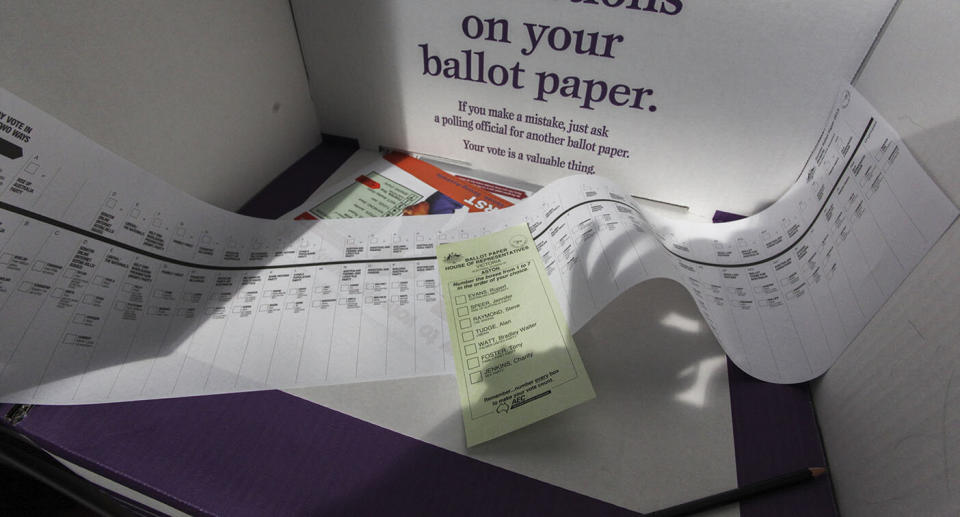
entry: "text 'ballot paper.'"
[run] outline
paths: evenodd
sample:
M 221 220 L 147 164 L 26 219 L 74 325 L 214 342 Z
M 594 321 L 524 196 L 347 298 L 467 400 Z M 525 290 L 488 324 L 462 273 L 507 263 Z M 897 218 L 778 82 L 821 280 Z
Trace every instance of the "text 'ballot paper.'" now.
M 457 375 L 467 443 L 469 447 L 508 433 L 596 397 L 528 227 L 524 224 L 473 239 L 438 246 L 438 262 Z

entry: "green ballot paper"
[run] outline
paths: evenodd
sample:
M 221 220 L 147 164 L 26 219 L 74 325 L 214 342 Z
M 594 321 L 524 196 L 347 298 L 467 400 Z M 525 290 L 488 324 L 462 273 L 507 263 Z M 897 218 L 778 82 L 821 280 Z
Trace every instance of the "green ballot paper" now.
M 520 225 L 475 239 L 440 245 L 437 251 L 445 305 L 453 349 L 467 443 L 470 447 L 513 431 L 596 397 L 527 225 Z

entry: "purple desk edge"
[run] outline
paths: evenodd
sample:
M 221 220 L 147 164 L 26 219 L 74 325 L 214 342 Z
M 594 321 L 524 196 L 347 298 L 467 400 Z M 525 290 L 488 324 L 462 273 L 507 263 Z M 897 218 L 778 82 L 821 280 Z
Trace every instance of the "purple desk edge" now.
M 396 515 L 471 514 L 542 515 L 637 515 L 628 510 L 439 448 L 278 391 L 259 392 L 84 406 L 35 406 L 15 428 L 52 453 L 190 514 L 277 515 L 304 514 L 351 515 L 387 512 Z M 738 481 L 741 485 L 805 467 L 827 465 L 807 384 L 775 385 L 752 379 L 728 361 L 728 370 Z M 325 143 L 310 152 L 240 209 L 247 215 L 275 218 L 301 202 L 356 149 L 350 142 L 325 137 Z M 838 515 L 828 475 L 814 481 L 741 502 L 741 516 L 773 516 Z M 737 216 L 718 213 L 721 222 Z M 4 415 L 13 406 L 0 403 Z

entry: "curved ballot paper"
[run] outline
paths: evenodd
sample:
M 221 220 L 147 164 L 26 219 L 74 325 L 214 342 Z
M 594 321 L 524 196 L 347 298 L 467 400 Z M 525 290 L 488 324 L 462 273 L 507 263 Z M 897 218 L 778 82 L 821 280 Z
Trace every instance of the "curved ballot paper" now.
M 454 364 L 436 257 L 439 244 L 479 237 L 526 222 L 569 330 L 574 332 L 621 292 L 652 277 L 667 277 L 686 286 L 725 352 L 747 373 L 770 382 L 795 383 L 824 373 L 958 215 L 956 208 L 929 179 L 894 132 L 852 88 L 842 90 L 819 139 L 795 183 L 777 203 L 748 219 L 717 225 L 673 221 L 642 207 L 612 182 L 597 176 L 574 175 L 551 184 L 519 205 L 488 213 L 302 222 L 258 220 L 223 211 L 185 195 L 7 92 L 0 89 L 0 115 L 6 128 L 0 138 L 23 151 L 0 156 L 0 401 L 59 404 L 128 400 L 360 381 L 452 372 Z M 527 353 L 520 348 L 479 359 L 481 369 Z

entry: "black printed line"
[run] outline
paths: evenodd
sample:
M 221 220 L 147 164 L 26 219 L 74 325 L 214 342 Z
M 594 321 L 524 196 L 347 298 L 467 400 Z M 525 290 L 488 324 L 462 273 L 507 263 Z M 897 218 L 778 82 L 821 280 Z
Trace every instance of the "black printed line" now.
M 99 241 L 150 258 L 175 265 L 198 269 L 221 271 L 241 271 L 309 267 L 315 266 L 412 261 L 436 259 L 436 256 L 407 257 L 374 259 L 348 259 L 331 261 L 300 263 L 239 266 L 210 265 L 185 261 L 164 256 L 157 253 L 133 246 L 37 213 L 14 206 L 4 202 L 0 202 L 0 209 L 72 232 L 87 238 Z
M 400 262 L 426 260 L 435 260 L 437 256 L 399 257 L 372 259 L 353 259 L 300 263 L 239 266 L 211 265 L 185 261 L 168 257 L 121 242 L 69 224 L 4 202 L 0 202 L 0 209 L 60 228 L 71 232 L 151 258 L 172 264 L 192 268 L 219 271 L 245 271 L 311 267 L 319 266 Z M 725 268 L 735 268 L 752 267 L 773 261 L 790 251 L 807 235 L 819 218 L 842 180 L 874 124 L 875 120 L 871 117 L 836 181 L 808 226 L 792 243 L 779 252 L 767 258 L 747 263 L 729 264 L 700 261 L 683 256 L 671 250 L 661 242 L 661 246 L 665 251 L 678 258 L 691 263 L 706 266 Z M 630 203 L 616 199 L 602 198 L 582 202 L 572 205 L 558 214 L 541 230 L 533 237 L 535 241 L 542 237 L 558 220 L 571 211 L 582 206 L 595 203 L 610 203 L 622 205 L 641 215 L 640 211 Z
M 688 262 L 700 265 L 724 268 L 739 268 L 757 266 L 774 260 L 790 251 L 807 235 L 821 215 L 824 209 L 830 200 L 844 176 L 848 171 L 853 159 L 857 154 L 862 144 L 873 127 L 875 121 L 871 116 L 857 144 L 850 154 L 846 163 L 829 194 L 825 197 L 822 205 L 805 230 L 789 245 L 778 253 L 767 258 L 752 262 L 734 264 L 714 263 L 692 259 L 679 254 L 673 251 L 657 239 L 663 249 L 674 256 Z M 534 236 L 534 240 L 539 238 L 557 221 L 565 214 L 581 206 L 599 202 L 612 203 L 625 206 L 642 216 L 642 212 L 632 205 L 626 202 L 614 199 L 601 198 L 578 203 L 567 208 L 559 214 Z

